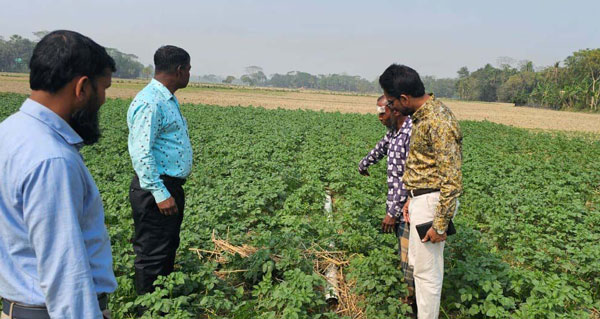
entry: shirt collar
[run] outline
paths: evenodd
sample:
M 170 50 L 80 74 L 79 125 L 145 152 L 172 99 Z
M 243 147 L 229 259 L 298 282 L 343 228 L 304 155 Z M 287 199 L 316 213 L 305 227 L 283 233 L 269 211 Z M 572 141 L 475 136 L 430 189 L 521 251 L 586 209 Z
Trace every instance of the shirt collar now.
M 159 81 L 153 78 L 150 84 L 156 89 L 168 100 L 172 98 L 174 98 L 174 96 L 166 87 L 166 86 Z
M 405 132 L 405 131 L 411 124 L 411 116 L 406 116 L 405 120 L 400 128 L 393 132 L 392 133 L 393 136 L 397 136 Z
M 63 138 L 66 142 L 79 148 L 83 145 L 83 140 L 72 128 L 68 123 L 57 114 L 43 105 L 35 101 L 28 98 L 23 104 L 20 109 L 20 111 L 40 121 L 51 128 Z
M 413 122 L 417 122 L 422 120 L 426 118 L 431 112 L 431 110 L 433 106 L 436 102 L 435 96 L 429 93 L 430 97 L 416 112 L 412 114 L 412 118 Z

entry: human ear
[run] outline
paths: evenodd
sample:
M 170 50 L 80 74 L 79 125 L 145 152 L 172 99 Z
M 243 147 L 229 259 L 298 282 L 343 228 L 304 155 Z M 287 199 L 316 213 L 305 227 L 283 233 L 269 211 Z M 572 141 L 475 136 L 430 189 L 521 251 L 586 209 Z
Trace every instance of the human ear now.
M 401 93 L 399 100 L 400 104 L 405 107 L 410 105 L 410 100 L 409 96 L 402 94 Z
M 77 101 L 79 101 L 84 100 L 89 93 L 88 90 L 90 89 L 88 85 L 90 80 L 88 76 L 81 76 L 80 78 L 76 80 L 75 87 L 75 96 Z

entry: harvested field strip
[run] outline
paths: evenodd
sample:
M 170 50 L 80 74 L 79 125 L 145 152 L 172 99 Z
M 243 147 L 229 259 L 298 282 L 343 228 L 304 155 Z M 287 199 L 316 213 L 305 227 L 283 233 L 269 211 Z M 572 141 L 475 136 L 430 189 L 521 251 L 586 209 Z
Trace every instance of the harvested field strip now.
M 273 109 L 281 108 L 288 109 L 301 109 L 320 110 L 331 112 L 375 114 L 374 102 L 377 95 L 356 95 L 333 92 L 321 92 L 263 88 L 232 87 L 228 86 L 220 87 L 209 85 L 198 84 L 199 87 L 190 87 L 182 90 L 177 93 L 179 100 L 184 103 L 216 105 L 223 106 L 252 106 Z M 447 100 L 441 99 L 446 102 L 460 120 L 488 121 L 496 123 L 531 129 L 567 131 L 600 134 L 600 114 L 594 114 L 556 111 L 524 107 L 518 107 L 505 103 L 488 103 Z M 130 99 L 147 83 L 142 80 L 125 80 L 115 79 L 113 86 L 107 92 L 108 97 Z M 26 94 L 30 93 L 27 76 L 22 75 L 14 75 L 0 74 L 0 92 L 12 92 Z

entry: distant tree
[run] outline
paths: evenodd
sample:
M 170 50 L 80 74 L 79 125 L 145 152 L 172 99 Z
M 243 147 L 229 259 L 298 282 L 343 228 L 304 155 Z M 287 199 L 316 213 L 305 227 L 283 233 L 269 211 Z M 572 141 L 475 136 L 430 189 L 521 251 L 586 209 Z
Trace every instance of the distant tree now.
M 244 84 L 250 85 L 254 85 L 254 81 L 247 75 L 243 75 L 240 79 Z
M 151 78 L 154 74 L 154 66 L 150 64 L 149 64 L 143 68 L 142 71 L 142 76 L 147 79 Z
M 245 73 L 247 74 L 251 74 L 259 72 L 263 72 L 263 68 L 259 66 L 247 66 L 245 69 Z
M 18 35 L 13 35 L 7 40 L 0 39 L 0 72 L 22 72 L 20 73 L 28 72 L 29 61 L 36 43 L 26 38 L 24 38 Z
M 500 86 L 498 90 L 498 101 L 514 103 L 516 106 L 522 105 L 526 105 L 532 92 L 536 85 L 536 75 L 534 72 L 526 71 L 510 76 L 507 81 Z
M 423 76 L 422 79 L 427 93 L 428 92 L 433 93 L 438 97 L 444 97 L 451 98 L 457 96 L 457 79 L 444 78 L 438 79 L 432 76 Z
M 476 100 L 478 95 L 476 91 L 477 85 L 477 81 L 475 78 L 467 76 L 459 79 L 456 84 L 456 89 L 459 99 L 466 100 Z
M 600 103 L 600 49 L 584 49 L 576 52 L 565 60 L 565 62 L 567 69 L 572 74 L 572 83 L 580 87 L 580 91 L 584 92 L 584 103 L 590 110 L 597 111 Z
M 527 60 L 523 60 L 519 62 L 519 71 L 522 72 L 534 72 L 535 70 L 534 66 L 532 61 Z
M 231 84 L 236 78 L 234 76 L 230 75 L 226 77 L 222 82 L 222 83 Z
M 498 97 L 498 89 L 510 76 L 517 73 L 518 71 L 507 64 L 503 64 L 502 69 L 495 68 L 490 64 L 486 64 L 484 67 L 477 70 L 464 77 L 465 71 L 457 82 L 457 89 L 458 95 L 461 99 L 485 101 L 497 101 Z
M 33 34 L 37 39 L 38 42 L 40 40 L 49 33 L 51 32 L 46 30 L 43 30 L 39 31 L 33 32 Z
M 144 65 L 138 61 L 137 55 L 124 53 L 114 48 L 106 48 L 108 53 L 115 61 L 116 66 L 117 70 L 113 75 L 114 77 L 123 78 L 138 78 L 142 76 L 142 72 L 144 68 Z
M 498 68 L 502 69 L 513 68 L 518 64 L 517 60 L 511 57 L 505 56 L 501 56 L 496 59 L 496 63 L 498 67 Z
M 199 82 L 210 83 L 221 83 L 223 79 L 223 78 L 217 75 L 213 74 L 209 74 L 207 75 L 203 75 L 198 77 Z
M 258 66 L 249 66 L 245 68 L 246 74 L 241 77 L 242 82 L 252 86 L 257 85 L 265 84 L 266 80 L 267 82 L 267 78 L 264 73 L 262 68 Z
M 471 74 L 466 66 L 462 66 L 457 72 L 459 79 L 465 78 L 469 76 Z

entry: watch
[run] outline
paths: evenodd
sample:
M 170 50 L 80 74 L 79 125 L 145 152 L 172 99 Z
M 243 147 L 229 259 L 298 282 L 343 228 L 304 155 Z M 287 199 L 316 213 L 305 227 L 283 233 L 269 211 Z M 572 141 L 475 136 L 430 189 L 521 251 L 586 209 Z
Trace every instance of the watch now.
M 445 230 L 441 231 L 434 228 L 434 229 L 438 235 L 443 235 L 447 232 Z

